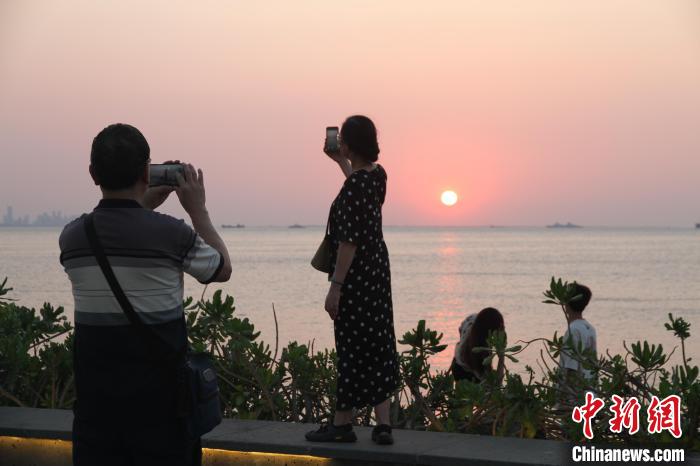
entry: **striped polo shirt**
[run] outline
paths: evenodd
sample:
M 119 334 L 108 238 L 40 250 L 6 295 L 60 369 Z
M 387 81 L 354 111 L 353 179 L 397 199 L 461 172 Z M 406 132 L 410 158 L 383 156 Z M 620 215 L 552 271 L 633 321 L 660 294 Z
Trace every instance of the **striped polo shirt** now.
M 71 282 L 75 305 L 74 367 L 77 393 L 76 416 L 88 417 L 94 414 L 109 412 L 114 415 L 168 416 L 174 412 L 175 370 L 162 363 L 168 356 L 155 354 L 152 342 L 144 341 L 144 335 L 133 328 L 113 294 L 90 247 L 84 228 L 84 215 L 66 226 L 60 236 L 60 260 Z M 134 309 L 145 323 L 151 326 L 176 352 L 184 350 L 187 341 L 183 305 L 183 273 L 188 273 L 202 283 L 212 282 L 223 266 L 224 260 L 221 254 L 202 240 L 184 221 L 143 208 L 134 200 L 102 199 L 94 211 L 94 226 L 114 273 Z

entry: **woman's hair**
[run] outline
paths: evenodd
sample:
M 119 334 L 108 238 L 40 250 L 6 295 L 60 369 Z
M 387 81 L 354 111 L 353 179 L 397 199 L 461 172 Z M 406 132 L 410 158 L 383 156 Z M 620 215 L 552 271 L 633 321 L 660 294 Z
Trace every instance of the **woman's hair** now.
M 485 367 L 483 363 L 489 353 L 485 351 L 472 352 L 475 347 L 487 347 L 487 338 L 490 332 L 500 330 L 505 331 L 504 320 L 500 312 L 494 308 L 485 308 L 479 312 L 470 330 L 463 348 L 462 360 L 468 363 L 470 369 L 480 375 L 484 373 Z
M 377 131 L 375 125 L 368 117 L 359 115 L 347 117 L 341 128 L 341 138 L 343 143 L 345 143 L 352 152 L 360 156 L 368 162 L 376 162 L 380 151 L 377 139 Z

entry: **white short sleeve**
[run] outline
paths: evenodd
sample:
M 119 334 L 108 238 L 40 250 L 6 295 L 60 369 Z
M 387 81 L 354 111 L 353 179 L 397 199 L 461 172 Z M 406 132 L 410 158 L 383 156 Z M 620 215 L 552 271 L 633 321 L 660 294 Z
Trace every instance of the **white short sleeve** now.
M 477 314 L 471 314 L 464 319 L 460 325 L 459 329 L 460 337 L 459 342 L 455 345 L 454 358 L 458 364 L 464 367 L 468 367 L 468 364 L 462 359 L 463 348 L 470 333 L 474 323 L 476 319 Z
M 582 319 L 578 319 L 571 323 L 564 337 L 565 344 L 571 337 L 571 343 L 575 349 L 581 348 L 585 351 L 593 351 L 594 355 L 597 351 L 597 341 L 595 329 L 586 321 Z M 563 351 L 560 354 L 560 366 L 563 368 L 579 371 L 587 378 L 592 378 L 591 372 L 581 367 L 581 363 L 573 356 L 571 352 Z
M 184 272 L 185 272 L 197 279 L 200 283 L 205 284 L 212 282 L 219 273 L 223 266 L 224 262 L 223 256 L 215 249 L 203 241 L 199 235 L 196 235 L 195 241 L 185 257 L 183 265 Z

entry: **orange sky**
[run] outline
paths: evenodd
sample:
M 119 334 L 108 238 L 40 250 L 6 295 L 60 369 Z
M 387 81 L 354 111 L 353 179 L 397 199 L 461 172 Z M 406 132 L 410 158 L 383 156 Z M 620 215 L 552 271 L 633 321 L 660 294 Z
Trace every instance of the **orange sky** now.
M 75 214 L 92 208 L 97 194 L 86 173 L 91 139 L 104 125 L 119 121 L 139 126 L 151 144 L 153 161 L 178 157 L 204 167 L 208 186 L 208 205 L 216 223 L 277 224 L 324 223 L 328 205 L 341 183 L 340 173 L 320 152 L 325 126 L 341 123 L 345 116 L 362 112 L 375 120 L 380 131 L 381 161 L 389 173 L 389 193 L 385 211 L 386 223 L 424 225 L 539 225 L 559 220 L 594 225 L 689 225 L 700 220 L 700 130 L 700 8 L 694 0 L 636 1 L 607 0 L 555 2 L 548 0 L 421 2 L 415 1 L 305 2 L 45 1 L 2 0 L 0 10 L 0 209 L 11 203 L 20 214 L 58 209 Z M 461 201 L 451 209 L 440 205 L 439 195 L 446 188 L 458 192 Z M 183 215 L 174 201 L 166 210 Z

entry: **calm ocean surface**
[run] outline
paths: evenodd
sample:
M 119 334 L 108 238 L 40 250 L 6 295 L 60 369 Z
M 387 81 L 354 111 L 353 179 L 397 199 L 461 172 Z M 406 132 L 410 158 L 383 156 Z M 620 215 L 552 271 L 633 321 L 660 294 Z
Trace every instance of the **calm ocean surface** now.
M 552 336 L 555 331 L 563 333 L 566 325 L 560 308 L 540 303 L 552 275 L 585 283 L 593 289 L 594 299 L 584 314 L 597 329 L 599 350 L 621 351 L 623 341 L 650 340 L 671 348 L 677 343 L 663 327 L 669 312 L 686 318 L 692 325 L 687 354 L 700 359 L 700 232 L 692 229 L 638 229 L 452 228 L 386 227 L 385 236 L 391 259 L 397 338 L 425 318 L 429 327 L 445 333 L 444 341 L 451 347 L 433 360 L 436 367 L 445 368 L 449 365 L 460 322 L 467 315 L 489 305 L 503 311 L 510 342 Z M 232 280 L 222 286 L 213 283 L 206 292 L 209 297 L 218 286 L 236 298 L 238 316 L 249 317 L 262 333 L 261 338 L 274 345 L 273 302 L 279 319 L 281 343 L 315 341 L 316 348 L 333 346 L 332 323 L 322 308 L 327 286 L 324 275 L 312 269 L 308 263 L 323 235 L 322 226 L 301 229 L 250 227 L 238 230 L 221 231 L 230 250 L 234 267 Z M 64 306 L 72 320 L 73 307 L 70 285 L 58 261 L 58 228 L 0 228 L 0 280 L 7 275 L 15 297 L 24 305 L 39 306 L 45 301 Z M 187 276 L 185 294 L 199 297 L 205 288 Z M 523 354 L 520 362 L 535 365 L 540 349 L 532 347 Z

